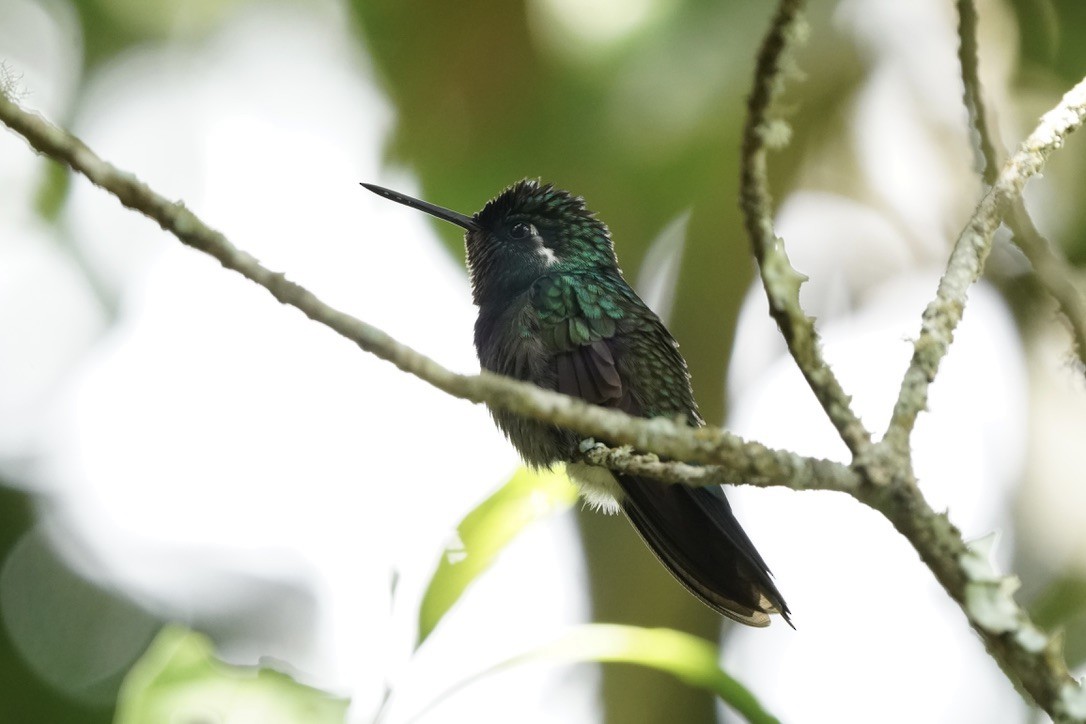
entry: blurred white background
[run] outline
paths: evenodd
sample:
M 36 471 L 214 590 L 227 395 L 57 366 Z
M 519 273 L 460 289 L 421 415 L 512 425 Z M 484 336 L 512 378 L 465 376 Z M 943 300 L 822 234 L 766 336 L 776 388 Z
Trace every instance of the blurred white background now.
M 352 720 L 369 721 L 390 681 L 396 690 L 388 721 L 405 721 L 441 691 L 473 672 L 546 641 L 591 615 L 573 516 L 561 515 L 528 529 L 474 586 L 417 656 L 411 657 L 417 602 L 460 518 L 515 471 L 518 461 L 482 408 L 449 398 L 367 355 L 161 231 L 79 177 L 74 179 L 54 225 L 34 211 L 43 163 L 11 132 L 0 135 L 0 475 L 36 495 L 39 523 L 9 554 L 0 573 L 0 611 L 7 634 L 28 666 L 66 696 L 82 697 L 93 682 L 128 667 L 163 618 L 209 631 L 225 659 L 244 664 L 270 659 L 307 683 L 352 698 Z M 420 196 L 419 181 L 382 156 L 395 116 L 338 3 L 242 3 L 216 19 L 213 29 L 135 46 L 83 78 L 76 11 L 62 2 L 0 0 L 0 57 L 29 106 L 73 130 L 102 156 L 186 205 L 266 265 L 459 372 L 478 369 L 471 343 L 474 317 L 466 276 L 425 218 L 358 189 L 364 179 Z M 826 353 L 869 428 L 883 431 L 916 333 L 953 239 L 980 194 L 961 105 L 953 8 L 948 3 L 847 0 L 833 9 L 832 25 L 864 61 L 864 77 L 843 110 L 837 146 L 856 159 L 858 194 L 829 190 L 823 156 L 809 152 L 780 208 L 778 228 L 795 266 L 810 277 L 802 299 L 824 334 Z M 910 547 L 881 517 L 843 496 L 741 488 L 730 495 L 788 599 L 797 627 L 730 631 L 722 664 L 756 693 L 768 710 L 790 722 L 1013 722 L 1030 720 L 1027 709 Z M 977 287 L 915 436 L 917 473 L 926 496 L 972 539 L 999 531 L 998 565 L 1009 567 L 1022 540 L 1055 571 L 1086 564 L 1078 477 L 1085 398 L 1056 319 L 1024 338 L 1001 292 L 984 282 Z M 843 448 L 784 351 L 757 287 L 743 304 L 727 382 L 730 429 L 767 444 L 846 461 Z M 597 721 L 596 669 L 530 665 L 478 681 L 431 712 L 425 721 Z M 539 46 L 560 48 L 572 16 L 580 34 L 571 55 L 628 39 L 670 11 L 668 2 L 586 3 L 584 20 L 565 1 L 532 3 Z M 981 47 L 986 86 L 1010 140 L 1028 129 L 1035 99 L 1012 97 L 1015 21 L 1003 3 L 984 2 Z M 131 616 L 58 622 L 65 635 L 44 628 L 38 613 L 69 594 L 35 585 L 53 549 L 82 576 L 139 604 Z M 660 235 L 659 253 L 626 270 L 659 310 L 670 310 L 668 265 L 684 254 L 680 222 Z M 1042 229 L 1057 235 L 1071 219 L 1044 195 L 1079 178 L 1074 170 L 1055 169 L 1056 183 L 1035 190 Z M 77 673 L 64 666 L 68 650 L 112 640 Z M 1004 248 L 1005 267 L 1023 264 Z

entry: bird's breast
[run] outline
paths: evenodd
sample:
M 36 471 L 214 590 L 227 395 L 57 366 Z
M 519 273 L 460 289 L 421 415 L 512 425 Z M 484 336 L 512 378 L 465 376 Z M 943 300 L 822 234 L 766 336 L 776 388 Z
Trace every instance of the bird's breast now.
M 553 361 L 540 339 L 538 319 L 527 301 L 517 304 L 511 304 L 502 310 L 481 309 L 476 325 L 475 342 L 481 365 L 486 370 L 530 383 L 547 390 L 557 390 L 557 378 Z M 529 465 L 536 467 L 545 467 L 571 458 L 578 442 L 576 436 L 551 424 L 539 422 L 506 411 L 490 408 L 492 416 L 499 427 Z

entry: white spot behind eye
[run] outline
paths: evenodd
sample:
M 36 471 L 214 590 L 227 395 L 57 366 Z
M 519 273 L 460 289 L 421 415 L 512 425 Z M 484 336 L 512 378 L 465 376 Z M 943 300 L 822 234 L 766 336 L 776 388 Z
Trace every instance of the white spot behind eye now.
M 545 245 L 542 244 L 537 247 L 537 252 L 545 262 L 548 267 L 557 263 L 558 259 L 554 251 Z

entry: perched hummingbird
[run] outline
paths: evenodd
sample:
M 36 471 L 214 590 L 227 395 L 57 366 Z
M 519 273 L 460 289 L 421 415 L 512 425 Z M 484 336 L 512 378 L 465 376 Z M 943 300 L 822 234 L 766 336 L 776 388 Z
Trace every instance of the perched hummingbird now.
M 684 416 L 693 426 L 703 425 L 692 392 L 687 366 L 667 328 L 623 279 L 607 226 L 587 209 L 582 198 L 533 180 L 523 180 L 507 188 L 471 217 L 375 185 L 361 184 L 372 192 L 464 228 L 473 299 L 479 310 L 474 340 L 482 368 L 638 416 Z M 767 566 L 733 514 L 721 487 L 693 487 L 622 474 L 577 462 L 580 437 L 572 431 L 491 408 L 496 423 L 531 467 L 545 467 L 561 460 L 591 506 L 611 513 L 621 509 L 656 556 L 696 597 L 721 614 L 753 626 L 768 626 L 772 612 L 788 620 L 789 610 L 771 578 Z

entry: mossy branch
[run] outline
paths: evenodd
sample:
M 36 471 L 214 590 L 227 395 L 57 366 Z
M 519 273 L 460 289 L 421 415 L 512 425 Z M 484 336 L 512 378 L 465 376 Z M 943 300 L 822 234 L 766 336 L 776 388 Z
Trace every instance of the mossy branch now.
M 871 436 L 851 407 L 851 400 L 822 355 L 820 338 L 811 318 L 804 313 L 799 302 L 799 290 L 806 278 L 791 266 L 782 241 L 774 232 L 771 194 L 768 187 L 767 157 L 769 148 L 788 133 L 783 121 L 770 116 L 773 104 L 783 91 L 790 49 L 805 32 L 805 25 L 800 13 L 804 4 L 803 0 L 782 0 L 757 57 L 754 86 L 748 102 L 748 114 L 743 137 L 741 156 L 740 205 L 769 304 L 770 314 L 777 323 L 793 358 L 831 421 L 854 456 L 864 455 L 871 444 Z
M 304 287 L 269 269 L 198 218 L 185 204 L 164 198 L 134 176 L 104 161 L 74 136 L 0 94 L 0 120 L 30 143 L 33 148 L 86 176 L 93 183 L 115 196 L 125 206 L 149 217 L 188 246 L 214 257 L 224 266 L 267 289 L 279 302 L 293 307 L 367 351 L 451 395 L 561 425 L 589 437 L 596 437 L 677 459 L 722 466 L 737 480 L 756 467 L 773 470 L 781 475 L 768 484 L 789 484 L 786 471 L 814 464 L 825 474 L 849 478 L 848 468 L 842 465 L 793 455 L 748 442 L 722 429 L 692 428 L 677 420 L 635 418 L 619 411 L 590 405 L 580 400 L 485 371 L 477 375 L 460 375 L 405 345 L 374 326 L 327 305 Z
M 1031 264 L 1035 276 L 1056 302 L 1072 335 L 1073 347 L 1081 369 L 1086 371 L 1086 297 L 1076 275 L 1057 245 L 1053 244 L 1038 231 L 1029 214 L 1020 195 L 1010 200 L 1010 209 L 1003 221 L 1011 231 L 1012 238 Z M 977 156 L 977 162 L 984 184 L 990 188 L 996 183 L 998 170 L 1002 164 L 1001 155 L 993 139 L 997 136 L 994 120 L 986 111 L 979 74 L 977 34 L 978 18 L 974 0 L 958 0 L 959 26 L 959 57 L 964 89 L 963 99 L 968 113 Z
M 917 416 L 926 407 L 929 388 L 948 349 L 965 307 L 968 289 L 979 277 L 991 248 L 993 235 L 1007 212 L 1020 197 L 1026 181 L 1040 172 L 1046 160 L 1086 118 L 1086 78 L 1064 95 L 1059 104 L 1041 118 L 1039 124 L 1004 165 L 955 243 L 946 271 L 940 281 L 936 297 L 925 310 L 919 335 L 915 342 L 912 359 L 904 378 L 885 439 L 897 450 L 905 450 Z
M 800 32 L 802 0 L 781 0 L 757 61 L 742 152 L 741 204 L 771 311 L 800 370 L 854 456 L 853 468 L 861 479 L 846 492 L 884 514 L 908 540 L 967 617 L 1007 676 L 1057 721 L 1086 722 L 1086 691 L 1068 672 L 1057 636 L 1049 636 L 1035 627 L 1013 597 L 1017 579 L 994 571 L 984 546 L 967 546 L 949 518 L 932 510 L 915 484 L 909 440 L 918 413 L 926 406 L 928 390 L 964 310 L 968 287 L 979 277 L 995 231 L 1009 207 L 1019 201 L 1023 185 L 1086 116 L 1086 81 L 1076 86 L 1049 112 L 998 174 L 955 245 L 935 298 L 928 306 L 886 435 L 875 444 L 850 407 L 850 399 L 821 355 L 817 331 L 800 306 L 798 293 L 803 277 L 789 264 L 782 241 L 774 234 L 766 156 L 780 124 L 769 118 L 769 108 L 781 93 L 791 45 Z M 983 106 L 976 81 L 975 38 L 964 38 L 961 55 L 964 75 L 973 77 L 973 86 L 967 88 L 966 103 L 974 117 L 983 116 Z M 975 33 L 975 17 L 963 17 L 962 32 Z M 995 155 L 983 134 L 980 139 L 985 159 Z

